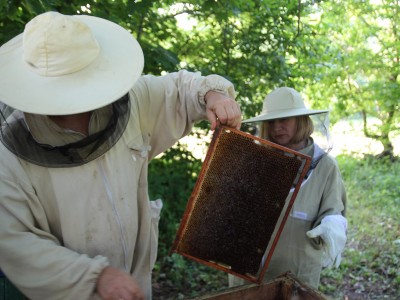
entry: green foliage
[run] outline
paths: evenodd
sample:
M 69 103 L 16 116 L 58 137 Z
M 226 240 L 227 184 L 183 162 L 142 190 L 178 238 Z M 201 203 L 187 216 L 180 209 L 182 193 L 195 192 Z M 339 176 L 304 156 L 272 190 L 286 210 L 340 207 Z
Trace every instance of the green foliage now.
M 399 128 L 400 121 L 399 28 L 399 5 L 397 0 L 370 1 L 303 1 L 293 0 L 282 2 L 270 0 L 192 0 L 188 1 L 124 0 L 20 0 L 10 1 L 0 1 L 0 45 L 22 32 L 25 24 L 37 14 L 50 10 L 68 14 L 87 13 L 114 21 L 131 31 L 141 44 L 145 55 L 145 73 L 159 74 L 183 68 L 200 71 L 204 74 L 219 73 L 235 83 L 244 118 L 253 116 L 260 111 L 264 96 L 274 87 L 284 85 L 291 86 L 302 92 L 312 108 L 330 108 L 333 123 L 344 116 L 365 115 L 365 134 L 380 140 L 388 151 L 392 151 L 390 138 Z M 399 265 L 399 168 L 399 161 L 391 165 L 381 160 L 358 160 L 348 156 L 338 157 L 349 194 L 349 242 L 341 268 L 324 270 L 323 287 L 328 294 L 343 291 L 338 284 L 340 280 L 353 282 L 354 289 L 342 293 L 369 293 L 375 288 L 385 294 L 400 290 Z M 150 194 L 152 199 L 163 198 L 164 204 L 160 226 L 160 249 L 156 272 L 156 280 L 167 276 L 173 286 L 182 287 L 181 278 L 191 278 L 193 291 L 212 282 L 219 283 L 218 274 L 206 271 L 175 255 L 168 257 L 168 253 L 201 165 L 182 145 L 178 144 L 161 157 L 152 161 L 149 167 Z M 176 19 L 181 16 L 185 16 L 196 25 L 188 30 L 181 28 Z M 378 118 L 382 126 L 371 126 L 368 121 Z
M 374 1 L 328 1 L 322 2 L 307 14 L 304 19 L 307 25 L 302 36 L 305 40 L 308 36 L 309 47 L 306 53 L 302 47 L 297 47 L 299 57 L 301 64 L 296 63 L 293 67 L 296 85 L 304 87 L 304 91 L 309 97 L 312 104 L 316 107 L 326 106 L 332 108 L 332 116 L 334 122 L 340 118 L 360 113 L 364 114 L 364 135 L 381 142 L 384 148 L 381 155 L 393 158 L 393 145 L 389 135 L 398 132 L 400 119 L 399 109 L 400 101 L 400 72 L 399 57 L 400 39 L 398 34 L 399 30 L 399 4 L 397 0 Z M 371 116 L 380 120 L 381 125 L 377 127 L 368 123 Z
M 203 0 L 178 1 L 88 0 L 16 0 L 0 2 L 0 44 L 23 31 L 24 24 L 37 14 L 50 10 L 68 14 L 90 14 L 114 21 L 132 32 L 142 46 L 145 57 L 144 73 L 160 74 L 165 71 L 169 72 L 183 68 L 200 71 L 204 74 L 217 73 L 231 80 L 235 85 L 244 118 L 252 117 L 261 110 L 262 100 L 273 87 L 285 85 L 291 86 L 303 93 L 312 108 L 330 108 L 332 123 L 345 116 L 363 113 L 365 122 L 364 134 L 381 142 L 384 147 L 382 154 L 393 157 L 393 146 L 391 136 L 399 130 L 400 116 L 399 33 L 399 12 L 397 0 L 373 1 L 306 1 L 290 0 L 283 4 L 272 0 L 221 0 L 217 1 Z M 186 29 L 179 25 L 180 16 L 194 23 L 192 28 Z M 369 125 L 370 116 L 380 120 L 381 126 Z
M 217 73 L 222 75 L 234 82 L 245 118 L 251 116 L 260 111 L 262 101 L 266 94 L 276 85 L 289 84 L 291 71 L 288 67 L 286 56 L 293 52 L 293 45 L 297 40 L 298 26 L 294 21 L 298 14 L 298 1 L 285 1 L 285 6 L 281 6 L 275 1 L 205 1 L 202 5 L 200 0 L 197 5 L 193 4 L 193 8 L 188 11 L 189 17 L 198 24 L 189 31 L 183 32 L 187 38 L 178 41 L 172 46 L 180 52 L 181 64 L 191 69 L 199 70 L 206 74 Z
M 0 1 L 0 45 L 9 40 L 18 34 L 22 33 L 25 25 L 32 18 L 41 13 L 48 11 L 59 11 L 68 14 L 75 14 L 80 8 L 79 1 L 49 0 L 17 0 L 13 1 Z
M 179 292 L 183 290 L 186 296 L 194 296 L 206 291 L 213 290 L 226 285 L 227 278 L 224 272 L 211 269 L 207 267 L 186 259 L 179 255 L 175 254 L 169 255 L 173 241 L 177 232 L 183 214 L 201 168 L 202 164 L 201 160 L 196 158 L 188 151 L 184 145 L 177 143 L 174 147 L 164 153 L 162 156 L 155 159 L 149 164 L 149 194 L 151 199 L 162 198 L 164 205 L 161 215 L 159 227 L 159 246 L 158 259 L 153 274 L 153 279 L 155 283 L 154 293 L 159 292 L 160 296 L 167 293 L 178 295 L 176 298 L 182 298 L 183 294 Z
M 162 257 L 167 255 L 171 246 L 188 200 L 195 184 L 202 165 L 201 160 L 195 158 L 179 141 L 176 145 L 167 151 L 160 157 L 152 160 L 149 166 L 149 194 L 151 199 L 162 198 L 164 206 L 161 214 L 160 225 L 160 240 L 159 238 L 160 250 L 159 255 Z
M 349 224 L 347 245 L 344 252 L 340 268 L 327 268 L 322 271 L 320 290 L 327 295 L 337 299 L 364 299 L 365 295 L 369 295 L 369 299 L 396 299 L 400 297 L 400 233 L 400 225 L 398 221 L 400 210 L 400 162 L 392 163 L 383 159 L 379 160 L 372 158 L 359 159 L 346 155 L 340 155 L 338 159 L 348 196 L 348 204 L 347 217 Z M 178 299 L 207 294 L 227 287 L 227 275 L 223 272 L 215 270 L 184 258 L 175 254 L 171 256 L 165 255 L 169 250 L 169 246 L 165 250 L 166 243 L 161 243 L 159 256 L 154 276 L 155 292 L 155 299 Z M 175 207 L 179 213 L 165 211 L 171 208 L 164 208 L 164 216 L 168 216 L 168 220 L 163 226 L 174 225 L 166 228 L 160 227 L 160 231 L 164 233 L 164 239 L 171 240 L 175 235 L 182 212 L 182 208 L 185 204 L 190 194 L 190 189 L 185 180 L 184 188 L 188 188 L 182 195 L 181 208 Z M 158 162 L 153 167 L 153 175 L 171 177 L 169 172 L 164 172 L 164 163 Z M 174 164 L 172 160 L 167 159 L 167 169 Z M 185 166 L 177 166 L 179 173 L 184 172 Z M 201 166 L 193 164 L 189 158 L 188 164 L 196 168 Z M 169 179 L 157 181 L 167 183 Z M 156 166 L 161 167 L 157 172 Z M 166 238 L 167 232 L 171 236 Z M 159 186 L 157 189 L 164 190 Z
M 157 263 L 156 271 L 153 271 L 153 287 L 154 299 L 183 299 L 186 297 L 200 296 L 227 286 L 227 277 L 226 273 L 208 267 L 189 260 L 177 254 L 172 255 L 164 258 L 162 266 L 160 269 L 160 263 Z
M 357 299 L 363 295 L 369 295 L 370 299 L 383 299 L 381 295 L 387 295 L 387 299 L 394 299 L 400 297 L 400 225 L 398 221 L 400 210 L 400 162 L 392 164 L 388 161 L 369 158 L 361 160 L 346 156 L 340 156 L 338 160 L 346 186 L 348 197 L 348 206 L 347 215 L 349 226 L 347 247 L 343 255 L 342 263 L 339 269 L 325 269 L 322 274 L 321 290 L 337 299 L 342 299 L 347 296 L 351 299 Z

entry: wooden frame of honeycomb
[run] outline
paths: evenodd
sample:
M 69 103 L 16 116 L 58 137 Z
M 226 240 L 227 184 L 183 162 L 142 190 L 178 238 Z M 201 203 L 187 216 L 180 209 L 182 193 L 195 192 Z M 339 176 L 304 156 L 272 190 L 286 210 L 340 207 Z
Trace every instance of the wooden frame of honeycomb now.
M 177 253 L 198 262 L 253 282 L 260 283 L 267 268 L 273 252 L 302 182 L 311 164 L 311 158 L 308 156 L 241 131 L 220 125 L 215 131 L 195 186 L 190 197 L 170 253 Z

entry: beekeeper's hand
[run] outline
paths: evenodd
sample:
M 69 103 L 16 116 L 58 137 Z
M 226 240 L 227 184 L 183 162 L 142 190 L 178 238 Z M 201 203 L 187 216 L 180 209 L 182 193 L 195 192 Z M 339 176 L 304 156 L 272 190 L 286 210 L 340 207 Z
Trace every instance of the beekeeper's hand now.
M 102 300 L 113 300 L 117 299 L 128 300 L 144 300 L 145 298 L 144 293 L 140 287 L 137 281 L 129 274 L 123 271 L 113 267 L 108 266 L 103 269 L 97 281 L 96 286 L 96 291 Z
M 324 267 L 329 267 L 333 265 L 337 267 L 340 265 L 341 259 L 341 254 L 345 246 L 347 238 L 346 234 L 347 226 L 347 220 L 341 215 L 330 215 L 324 217 L 321 222 L 322 223 L 313 229 L 307 232 L 307 236 L 311 238 L 321 237 L 324 243 L 323 249 L 323 254 L 322 263 Z
M 211 130 L 215 129 L 218 121 L 222 124 L 235 128 L 239 130 L 241 126 L 241 111 L 238 103 L 234 99 L 229 96 L 222 93 L 211 90 L 207 92 L 204 98 L 206 103 L 206 111 L 207 117 L 211 125 Z

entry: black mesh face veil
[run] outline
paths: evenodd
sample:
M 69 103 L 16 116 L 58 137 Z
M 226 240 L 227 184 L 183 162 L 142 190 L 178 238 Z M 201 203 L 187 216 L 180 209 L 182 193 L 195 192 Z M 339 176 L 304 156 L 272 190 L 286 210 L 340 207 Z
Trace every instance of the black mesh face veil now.
M 122 135 L 128 123 L 130 107 L 129 94 L 128 94 L 111 104 L 113 112 L 107 125 L 104 129 L 77 142 L 55 147 L 48 145 L 39 143 L 35 141 L 28 128 L 23 117 L 23 113 L 0 102 L 0 117 L 1 123 L 0 140 L 10 151 L 20 158 L 36 165 L 53 168 L 78 166 L 89 162 L 101 156 L 113 146 L 119 139 Z

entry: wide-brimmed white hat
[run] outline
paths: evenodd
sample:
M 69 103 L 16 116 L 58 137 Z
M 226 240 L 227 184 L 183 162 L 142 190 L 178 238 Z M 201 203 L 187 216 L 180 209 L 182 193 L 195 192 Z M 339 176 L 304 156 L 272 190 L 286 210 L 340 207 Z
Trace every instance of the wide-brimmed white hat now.
M 14 108 L 25 112 L 49 115 L 66 115 L 90 111 L 114 102 L 127 93 L 142 73 L 144 62 L 142 49 L 132 34 L 122 27 L 110 21 L 93 16 L 81 15 L 68 16 L 55 12 L 48 12 L 37 16 L 26 24 L 24 32 L 3 45 L 0 49 L 0 101 Z
M 287 87 L 281 87 L 276 89 L 267 95 L 263 103 L 263 108 L 261 114 L 257 116 L 243 121 L 243 123 L 255 122 L 271 120 L 305 115 L 311 115 L 325 113 L 329 110 L 317 110 L 307 109 L 305 105 L 302 97 L 295 89 Z

